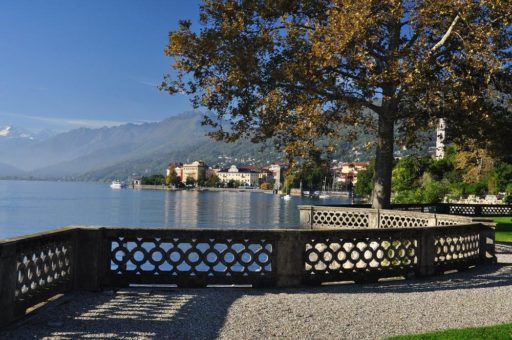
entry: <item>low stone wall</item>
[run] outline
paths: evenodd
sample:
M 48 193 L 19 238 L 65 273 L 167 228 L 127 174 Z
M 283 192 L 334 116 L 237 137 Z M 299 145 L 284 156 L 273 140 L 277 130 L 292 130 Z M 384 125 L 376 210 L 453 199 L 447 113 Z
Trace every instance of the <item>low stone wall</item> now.
M 381 228 L 370 228 L 363 223 L 375 223 L 375 216 L 369 211 L 361 211 L 358 216 L 352 208 L 348 214 L 360 222 L 357 229 L 295 230 L 223 230 L 72 227 L 0 242 L 0 326 L 25 315 L 25 310 L 55 295 L 75 290 L 97 290 L 127 286 L 131 284 L 175 284 L 180 287 L 199 287 L 222 284 L 239 284 L 257 286 L 293 286 L 338 281 L 372 282 L 385 277 L 427 276 L 453 269 L 464 269 L 478 264 L 495 262 L 494 245 L 494 227 L 481 223 L 428 227 L 422 226 L 434 219 L 440 221 L 439 216 L 416 217 L 414 221 L 418 226 L 395 226 L 383 221 L 412 218 L 408 213 L 389 217 L 382 211 L 378 213 Z

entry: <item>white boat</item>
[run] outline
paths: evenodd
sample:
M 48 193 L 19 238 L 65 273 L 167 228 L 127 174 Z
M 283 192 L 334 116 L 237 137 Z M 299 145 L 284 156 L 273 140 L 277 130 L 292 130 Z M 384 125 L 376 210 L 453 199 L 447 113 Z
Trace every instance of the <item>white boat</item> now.
M 321 193 L 318 197 L 320 199 L 326 199 L 330 197 L 329 195 L 325 193 Z
M 290 200 L 291 199 L 291 195 L 288 194 L 284 196 L 281 198 L 284 200 Z
M 122 182 L 118 180 L 115 180 L 111 182 L 110 187 L 113 189 L 120 189 L 126 186 L 125 185 L 123 182 Z

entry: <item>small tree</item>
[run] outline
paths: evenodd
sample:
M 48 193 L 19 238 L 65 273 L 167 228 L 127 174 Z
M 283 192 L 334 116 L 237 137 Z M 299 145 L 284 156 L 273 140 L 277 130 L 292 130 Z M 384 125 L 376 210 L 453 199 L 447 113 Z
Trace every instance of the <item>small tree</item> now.
M 208 187 L 218 187 L 220 183 L 220 179 L 219 178 L 216 174 L 212 173 L 207 178 L 205 184 Z
M 205 173 L 201 171 L 199 171 L 198 176 L 197 184 L 200 186 L 205 186 L 206 180 Z
M 177 186 L 181 181 L 180 177 L 178 176 L 177 176 L 176 172 L 172 171 L 170 175 L 170 182 L 173 186 Z

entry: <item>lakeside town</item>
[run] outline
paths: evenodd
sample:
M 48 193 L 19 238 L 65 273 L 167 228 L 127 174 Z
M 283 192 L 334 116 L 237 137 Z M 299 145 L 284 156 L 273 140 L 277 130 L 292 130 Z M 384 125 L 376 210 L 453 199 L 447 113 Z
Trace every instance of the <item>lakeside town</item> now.
M 373 171 L 373 163 L 366 161 L 342 162 L 335 160 L 321 164 L 310 164 L 305 170 L 292 172 L 284 161 L 260 166 L 242 166 L 232 165 L 228 167 L 210 166 L 199 159 L 190 163 L 174 162 L 169 163 L 164 174 L 128 179 L 129 187 L 136 189 L 198 190 L 262 190 L 284 195 L 316 197 L 330 195 L 355 196 L 358 202 L 366 202 L 371 192 L 371 183 Z M 490 156 L 483 154 L 477 157 L 457 151 L 457 146 L 444 144 L 443 138 L 438 137 L 437 146 L 431 152 L 431 156 L 396 156 L 393 177 L 396 184 L 392 193 L 392 200 L 396 203 L 447 203 L 470 204 L 509 204 L 512 200 L 512 165 L 508 163 L 496 163 Z
M 286 181 L 286 172 L 288 168 L 286 163 L 280 162 L 263 166 L 240 166 L 232 165 L 227 168 L 222 168 L 208 165 L 202 161 L 198 160 L 190 163 L 169 163 L 165 175 L 155 175 L 131 180 L 131 188 L 151 188 L 163 186 L 170 189 L 214 188 L 245 189 L 253 189 L 270 190 L 276 193 L 281 192 Z M 305 183 L 303 188 L 289 188 L 289 195 L 301 195 L 306 190 L 343 191 L 352 191 L 353 186 L 357 184 L 358 173 L 368 168 L 369 162 L 352 162 L 346 163 L 333 161 L 328 173 L 332 176 L 328 179 L 330 186 L 318 187 L 318 183 L 312 183 L 311 188 Z

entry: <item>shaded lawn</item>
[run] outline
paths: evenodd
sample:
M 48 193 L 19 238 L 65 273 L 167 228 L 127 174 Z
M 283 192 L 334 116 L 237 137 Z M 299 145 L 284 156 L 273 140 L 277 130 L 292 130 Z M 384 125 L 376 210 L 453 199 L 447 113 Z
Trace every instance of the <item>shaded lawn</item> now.
M 455 340 L 478 339 L 512 339 L 512 324 L 504 324 L 500 325 L 484 327 L 457 329 L 452 329 L 443 331 L 413 335 L 400 336 L 388 338 L 394 340 L 434 340 L 432 339 L 441 340 Z
M 496 228 L 496 241 L 501 242 L 512 242 L 512 217 L 496 217 L 492 219 L 497 223 Z

